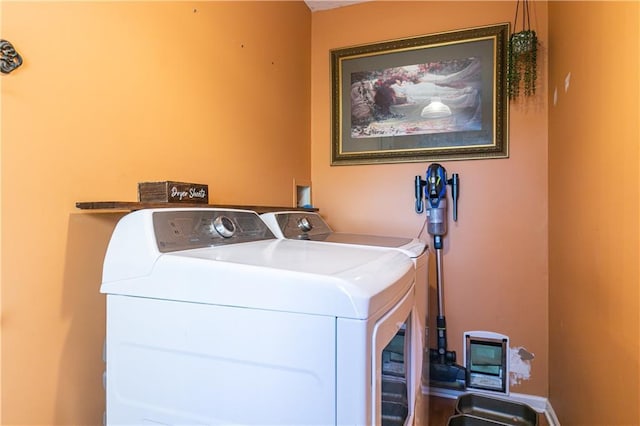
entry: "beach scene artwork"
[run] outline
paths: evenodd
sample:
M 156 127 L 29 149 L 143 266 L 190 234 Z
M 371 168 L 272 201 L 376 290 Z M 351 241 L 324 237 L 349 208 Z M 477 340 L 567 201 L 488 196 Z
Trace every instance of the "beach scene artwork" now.
M 378 70 L 353 72 L 351 76 L 351 123 L 350 134 L 353 139 L 473 131 L 482 130 L 482 66 L 480 58 L 471 57 L 459 59 L 395 67 Z

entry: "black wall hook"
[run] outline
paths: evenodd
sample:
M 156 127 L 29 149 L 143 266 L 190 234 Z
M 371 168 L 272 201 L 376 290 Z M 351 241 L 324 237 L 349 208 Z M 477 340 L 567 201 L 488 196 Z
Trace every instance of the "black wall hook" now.
M 9 41 L 1 39 L 0 42 L 0 71 L 5 74 L 7 74 L 11 72 L 17 68 L 22 64 L 22 58 L 16 51 L 12 44 Z

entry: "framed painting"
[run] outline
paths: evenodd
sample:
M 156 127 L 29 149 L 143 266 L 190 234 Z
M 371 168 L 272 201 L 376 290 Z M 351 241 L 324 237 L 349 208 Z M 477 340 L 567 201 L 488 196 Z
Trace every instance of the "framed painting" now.
M 508 99 L 506 75 L 509 23 L 330 50 L 332 90 L 332 165 L 339 165 L 497 158 L 508 158 Z

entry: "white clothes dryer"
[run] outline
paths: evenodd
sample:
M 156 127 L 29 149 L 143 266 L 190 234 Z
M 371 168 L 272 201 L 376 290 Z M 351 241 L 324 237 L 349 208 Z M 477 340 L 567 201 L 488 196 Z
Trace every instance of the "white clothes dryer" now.
M 260 215 L 277 238 L 296 240 L 306 240 L 330 244 L 344 244 L 354 246 L 363 246 L 397 250 L 409 256 L 414 261 L 415 275 L 415 286 L 417 314 L 416 318 L 416 328 L 424 331 L 420 333 L 420 350 L 413 355 L 423 363 L 422 370 L 414 381 L 419 388 L 415 391 L 422 394 L 422 386 L 429 386 L 428 329 L 428 245 L 423 241 L 417 238 L 395 237 L 338 232 L 334 232 L 321 215 L 315 212 L 297 211 L 266 212 Z M 427 401 L 426 397 L 417 411 L 418 415 L 426 412 Z
M 307 424 L 408 425 L 414 422 L 413 378 L 420 367 L 413 354 L 419 338 L 414 326 L 415 292 L 412 259 L 398 251 L 277 239 L 254 211 L 204 208 L 139 210 L 123 217 L 116 225 L 105 256 L 101 292 L 107 294 L 106 371 L 106 424 Z M 402 381 L 384 380 L 396 374 Z

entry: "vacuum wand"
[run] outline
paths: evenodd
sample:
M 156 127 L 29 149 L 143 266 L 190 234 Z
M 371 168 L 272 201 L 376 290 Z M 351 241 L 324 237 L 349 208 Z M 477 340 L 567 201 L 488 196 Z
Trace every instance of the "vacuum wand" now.
M 446 320 L 444 314 L 443 291 L 442 266 L 442 249 L 436 249 L 436 268 L 437 288 L 437 292 L 438 314 L 436 318 L 437 338 L 437 355 L 440 363 L 446 363 L 447 359 L 447 348 L 446 325 Z M 455 361 L 455 355 L 453 355 L 452 361 Z

